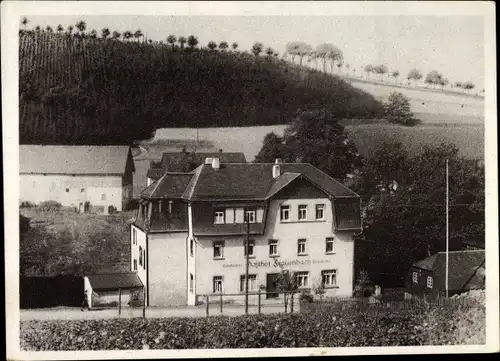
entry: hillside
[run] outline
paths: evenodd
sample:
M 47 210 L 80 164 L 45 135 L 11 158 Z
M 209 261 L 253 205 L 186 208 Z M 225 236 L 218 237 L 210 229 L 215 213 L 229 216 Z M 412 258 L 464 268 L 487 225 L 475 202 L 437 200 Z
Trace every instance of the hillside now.
M 277 58 L 232 52 L 215 52 L 204 49 L 174 49 L 164 44 L 78 37 L 80 36 L 31 31 L 20 34 L 19 52 L 20 80 L 20 143 L 83 144 L 121 144 L 148 138 L 157 128 L 250 126 L 286 124 L 299 108 L 326 107 L 340 118 L 373 118 L 380 112 L 381 103 L 368 93 L 353 87 L 338 77 L 299 67 Z

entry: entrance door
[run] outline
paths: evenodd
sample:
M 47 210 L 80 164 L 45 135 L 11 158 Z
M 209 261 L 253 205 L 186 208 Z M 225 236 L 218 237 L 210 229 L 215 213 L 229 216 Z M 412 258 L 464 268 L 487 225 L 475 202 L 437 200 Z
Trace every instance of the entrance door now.
M 266 291 L 269 292 L 277 292 L 277 281 L 279 274 L 277 273 L 266 274 Z M 267 293 L 266 296 L 267 299 L 272 298 L 278 298 L 280 294 L 274 293 L 275 294 Z

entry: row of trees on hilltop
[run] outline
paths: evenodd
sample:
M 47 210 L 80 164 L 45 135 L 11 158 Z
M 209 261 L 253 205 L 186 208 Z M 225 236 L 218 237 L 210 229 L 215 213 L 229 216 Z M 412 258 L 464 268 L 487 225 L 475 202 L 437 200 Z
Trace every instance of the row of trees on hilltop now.
M 320 44 L 314 48 L 309 44 L 303 41 L 294 41 L 286 44 L 286 50 L 282 57 L 289 60 L 294 63 L 298 58 L 300 66 L 305 65 L 304 58 L 307 64 L 314 64 L 315 69 L 321 69 L 326 73 L 327 71 L 341 75 L 344 68 L 344 75 L 356 77 L 357 68 L 344 61 L 343 53 L 339 48 L 332 44 L 328 43 Z M 467 92 L 475 88 L 475 85 L 470 81 L 462 82 L 464 81 L 451 82 L 439 72 L 435 70 L 431 71 L 424 77 L 420 70 L 416 69 L 411 69 L 405 78 L 406 82 L 400 82 L 401 72 L 396 69 L 390 70 L 388 66 L 384 64 L 377 65 L 367 64 L 359 68 L 358 76 L 363 78 L 363 74 L 369 80 L 373 74 L 377 80 L 382 81 L 392 78 L 393 82 L 403 85 L 410 85 L 417 86 L 422 81 L 427 86 L 444 88 L 448 86 L 454 88 L 463 90 Z M 483 88 L 479 93 L 485 93 Z

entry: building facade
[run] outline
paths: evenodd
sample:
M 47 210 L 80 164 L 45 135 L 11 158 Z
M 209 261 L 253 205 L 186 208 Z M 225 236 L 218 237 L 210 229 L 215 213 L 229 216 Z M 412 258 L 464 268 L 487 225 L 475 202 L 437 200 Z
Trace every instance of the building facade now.
M 278 275 L 282 269 L 294 271 L 302 288 L 309 289 L 322 283 L 325 287 L 327 296 L 351 296 L 354 282 L 354 234 L 361 230 L 360 197 L 310 164 L 228 164 L 220 163 L 216 157 L 208 160 L 193 171 L 185 173 L 166 173 L 142 192 L 141 202 L 135 222 L 131 227 L 131 270 L 136 272 L 146 288 L 147 305 L 196 304 L 203 301 L 205 294 L 242 294 L 245 290 L 245 272 L 246 264 L 245 241 L 249 238 L 249 291 L 266 290 L 265 299 L 278 298 L 276 283 Z M 245 297 L 225 296 L 241 302 Z
M 20 201 L 38 204 L 45 201 L 57 201 L 64 206 L 73 207 L 79 211 L 92 210 L 98 213 L 108 213 L 111 206 L 118 211 L 123 210 L 132 198 L 134 164 L 129 146 L 54 146 L 20 145 Z

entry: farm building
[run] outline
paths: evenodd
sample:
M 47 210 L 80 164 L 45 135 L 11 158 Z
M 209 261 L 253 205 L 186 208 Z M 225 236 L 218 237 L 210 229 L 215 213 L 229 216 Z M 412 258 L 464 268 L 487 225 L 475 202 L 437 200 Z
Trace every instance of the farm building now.
M 59 202 L 64 206 L 73 207 L 81 212 L 90 210 L 94 212 L 107 214 L 113 208 L 119 211 L 123 210 L 132 198 L 133 176 L 135 169 L 130 147 L 126 146 L 108 146 L 20 145 L 20 201 L 38 204 L 41 202 L 50 200 Z
M 449 251 L 449 264 L 448 273 L 449 295 L 461 293 L 473 289 L 484 289 L 485 254 L 484 250 Z M 423 260 L 417 262 L 413 264 L 407 276 L 406 283 L 406 292 L 411 295 L 421 296 L 425 295 L 432 296 L 441 296 L 445 295 L 446 274 L 446 252 L 439 252 Z
M 194 305 L 203 301 L 205 294 L 229 294 L 225 297 L 237 302 L 244 299 L 234 294 L 243 295 L 245 280 L 245 246 L 248 233 L 249 275 L 249 292 L 266 289 L 264 302 L 271 302 L 278 297 L 276 281 L 281 269 L 295 270 L 301 287 L 306 290 L 321 282 L 326 286 L 328 296 L 351 296 L 353 288 L 354 256 L 354 233 L 361 231 L 360 199 L 358 195 L 310 164 L 285 163 L 222 163 L 215 157 L 206 159 L 202 165 L 189 172 L 166 172 L 142 192 L 137 216 L 131 227 L 131 271 L 135 271 L 145 286 L 147 306 L 174 305 Z M 250 296 L 252 303 L 257 296 Z
M 152 161 L 147 174 L 147 187 L 149 185 L 158 179 L 166 172 L 190 172 L 202 164 L 203 164 L 206 159 L 218 158 L 220 163 L 246 163 L 246 159 L 244 154 L 240 152 L 224 152 L 220 149 L 219 152 L 188 152 L 184 150 L 181 152 L 169 152 L 163 153 L 161 160 L 158 162 Z

